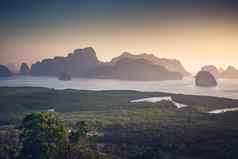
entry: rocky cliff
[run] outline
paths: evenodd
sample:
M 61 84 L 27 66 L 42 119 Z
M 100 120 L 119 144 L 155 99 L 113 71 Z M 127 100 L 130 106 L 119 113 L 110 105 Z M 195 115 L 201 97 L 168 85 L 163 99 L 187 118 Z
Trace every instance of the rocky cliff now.
M 202 67 L 201 70 L 203 71 L 207 71 L 211 73 L 214 77 L 218 78 L 219 77 L 221 72 L 218 70 L 216 66 L 210 65 L 206 65 Z
M 80 76 L 82 77 L 91 69 L 97 68 L 100 63 L 96 56 L 96 53 L 93 48 L 89 47 L 87 48 L 74 50 L 74 52 L 67 55 L 69 56 L 65 57 L 56 57 L 53 59 L 45 59 L 32 65 L 31 72 L 32 75 L 54 76 L 59 76 L 62 72 L 66 72 L 70 74 L 72 76 Z
M 89 78 L 99 78 L 111 79 L 134 80 L 175 80 L 182 79 L 183 76 L 179 73 L 175 71 L 171 71 L 164 67 L 149 60 L 145 58 L 141 59 L 142 58 L 122 58 L 117 60 L 113 60 L 108 63 L 104 63 L 99 61 L 93 48 L 90 47 L 88 48 L 74 50 L 74 52 L 70 54 L 66 57 L 56 57 L 53 59 L 45 59 L 32 65 L 31 72 L 32 75 L 55 76 L 59 76 L 62 72 L 66 72 L 72 76 L 84 77 Z
M 200 71 L 200 73 L 199 71 L 195 77 L 195 82 L 196 86 L 205 87 L 210 87 L 217 86 L 217 82 L 215 78 L 210 72 L 206 71 Z
M 0 65 L 0 77 L 8 77 L 12 75 L 12 74 L 6 66 L 2 65 Z
M 191 74 L 183 67 L 183 66 L 180 61 L 179 61 L 175 59 L 159 58 L 155 56 L 152 54 L 144 54 L 134 55 L 127 52 L 124 52 L 123 54 L 117 57 L 112 59 L 111 62 L 112 64 L 116 62 L 121 59 L 125 58 L 136 59 L 144 59 L 153 63 L 154 64 L 162 66 L 168 70 L 169 71 L 173 72 L 177 72 L 183 75 L 183 76 L 187 76 Z
M 22 63 L 20 68 L 19 73 L 21 75 L 29 75 L 30 73 L 30 69 L 26 63 Z
M 103 65 L 95 70 L 91 71 L 91 72 L 88 77 L 101 78 L 117 79 L 124 80 L 130 80 L 147 81 L 151 81 L 172 80 L 180 80 L 183 78 L 181 74 L 176 72 L 171 72 L 169 71 L 165 68 L 159 65 L 154 64 L 149 61 L 142 59 L 133 59 L 126 58 L 118 60 L 114 65 Z
M 235 67 L 231 66 L 230 66 L 220 74 L 221 79 L 222 78 L 234 78 L 234 79 L 238 78 L 238 71 Z

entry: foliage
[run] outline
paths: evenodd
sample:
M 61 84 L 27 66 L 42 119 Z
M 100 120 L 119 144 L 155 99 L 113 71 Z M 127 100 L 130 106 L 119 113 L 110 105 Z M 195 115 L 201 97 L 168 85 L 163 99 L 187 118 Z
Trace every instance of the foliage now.
M 15 159 L 17 157 L 18 153 L 18 149 L 17 145 L 5 144 L 0 144 L 0 159 Z
M 143 158 L 182 159 L 210 159 L 214 158 L 219 159 L 237 159 L 238 135 L 238 129 L 237 125 L 238 119 L 237 112 L 229 112 L 222 114 L 208 114 L 207 112 L 214 109 L 237 107 L 238 101 L 229 99 L 222 98 L 163 93 L 151 92 L 123 91 L 88 91 L 66 90 L 55 90 L 39 88 L 4 88 L 0 93 L 0 104 L 8 111 L 12 112 L 16 109 L 19 113 L 16 120 L 20 119 L 20 111 L 24 111 L 23 115 L 29 111 L 37 111 L 50 108 L 53 106 L 58 113 L 57 114 L 66 124 L 70 126 L 71 133 L 67 133 L 66 138 L 67 142 L 64 146 L 62 154 L 58 159 L 75 159 L 108 158 L 139 159 Z M 164 101 L 157 103 L 130 103 L 129 100 L 156 96 L 171 96 L 175 101 L 186 104 L 188 107 L 178 109 L 170 102 Z M 1 144 L 10 148 L 2 148 L 3 152 L 9 152 L 13 148 L 6 140 Z M 93 138 L 95 142 L 89 142 L 84 145 L 84 140 L 89 138 L 87 134 L 96 134 Z M 0 120 L 4 121 L 5 117 L 0 115 Z M 98 131 L 91 131 L 92 128 Z
M 78 144 L 69 144 L 66 149 L 66 152 L 62 159 L 109 159 L 109 158 L 111 159 L 112 158 L 108 156 L 110 155 L 108 155 L 101 153 L 98 152 L 89 148 L 84 147 L 80 147 L 82 146 Z
M 63 122 L 59 120 L 55 113 L 42 112 L 40 113 L 34 113 L 26 116 L 23 121 L 22 124 L 21 128 L 22 132 L 23 148 L 21 154 L 21 156 L 25 159 L 56 159 L 60 154 L 64 148 L 65 144 L 67 141 L 67 135 L 68 131 Z
M 61 121 L 55 113 L 42 112 L 40 113 L 34 113 L 26 116 L 23 121 L 21 126 L 22 134 L 22 143 L 23 145 L 20 157 L 26 159 L 95 159 L 101 156 L 97 152 L 92 150 L 88 147 L 83 146 L 81 141 L 83 137 L 87 135 L 88 129 L 87 124 L 83 121 L 78 122 L 73 129 L 69 131 L 66 127 L 63 121 Z
M 7 128 L 4 130 L 0 131 L 0 159 L 15 159 L 17 157 L 19 150 L 20 147 L 18 146 L 19 144 L 18 135 L 18 131 L 15 130 L 11 128 Z
M 77 144 L 79 144 L 82 137 L 86 136 L 86 135 L 88 131 L 86 122 L 82 121 L 78 121 L 80 122 L 77 122 L 75 127 L 74 130 L 71 130 L 71 133 L 69 137 L 70 143 Z

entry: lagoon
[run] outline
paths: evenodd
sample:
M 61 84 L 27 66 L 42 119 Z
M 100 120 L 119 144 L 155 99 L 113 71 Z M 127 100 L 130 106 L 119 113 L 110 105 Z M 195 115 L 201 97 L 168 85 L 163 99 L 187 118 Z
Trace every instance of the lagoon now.
M 211 96 L 224 97 L 229 98 L 238 99 L 238 80 L 234 79 L 218 79 L 218 87 L 212 87 L 208 88 L 200 87 L 195 86 L 193 77 L 187 77 L 182 80 L 162 81 L 124 81 L 120 80 L 100 79 L 75 78 L 70 81 L 61 81 L 56 77 L 47 77 L 25 76 L 13 76 L 8 78 L 0 78 L 0 86 L 17 87 L 29 86 L 36 87 L 44 87 L 58 89 L 67 89 L 90 90 L 133 90 L 149 92 L 163 92 L 185 94 L 198 95 L 207 96 Z

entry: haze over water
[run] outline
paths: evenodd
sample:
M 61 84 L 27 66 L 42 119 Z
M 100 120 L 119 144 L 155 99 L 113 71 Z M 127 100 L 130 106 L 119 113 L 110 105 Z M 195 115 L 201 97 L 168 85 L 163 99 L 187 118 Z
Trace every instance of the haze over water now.
M 40 87 L 44 87 L 58 89 L 67 89 L 90 90 L 133 90 L 154 92 L 152 91 L 160 92 L 179 93 L 183 94 L 202 95 L 224 97 L 238 99 L 238 81 L 234 79 L 218 79 L 218 83 L 219 83 L 217 87 L 204 88 L 195 86 L 193 77 L 189 77 L 182 80 L 166 81 L 152 81 L 148 82 L 140 81 L 124 81 L 120 80 L 98 79 L 74 78 L 70 81 L 61 81 L 54 77 L 43 77 L 21 76 L 14 76 L 9 78 L 0 78 L 0 86 L 21 87 L 25 86 Z

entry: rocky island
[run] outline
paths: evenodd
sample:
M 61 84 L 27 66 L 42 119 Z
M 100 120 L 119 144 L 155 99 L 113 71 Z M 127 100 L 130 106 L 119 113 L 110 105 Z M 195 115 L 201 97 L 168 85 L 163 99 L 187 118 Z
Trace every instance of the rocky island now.
M 134 59 L 124 58 L 126 59 L 121 59 L 117 61 L 114 65 L 108 65 L 102 66 L 94 70 L 92 70 L 88 77 L 97 78 L 101 78 L 106 79 L 104 78 L 113 79 L 125 80 L 150 81 L 154 81 L 159 80 L 157 81 L 172 80 L 181 80 L 183 77 L 180 73 L 176 72 L 171 72 L 159 65 L 156 65 L 146 60 L 142 59 Z
M 5 66 L 4 65 L 0 65 L 0 77 L 10 77 L 12 74 L 9 69 Z
M 219 69 L 215 66 L 211 65 L 208 65 L 204 66 L 200 69 L 203 71 L 207 71 L 212 74 L 215 78 L 228 79 L 237 79 L 238 77 L 238 69 L 233 66 L 228 66 L 225 70 L 221 68 Z
M 19 73 L 21 75 L 29 75 L 30 73 L 30 68 L 29 67 L 26 63 L 22 63 L 20 68 Z
M 147 53 L 135 55 L 127 52 L 125 52 L 120 55 L 121 56 L 116 57 L 111 60 L 111 63 L 115 64 L 118 61 L 122 59 L 127 59 L 125 58 L 132 59 L 143 59 L 148 61 L 156 65 L 159 65 L 163 67 L 169 71 L 171 72 L 175 72 L 179 73 L 183 76 L 187 76 L 191 75 L 184 67 L 181 62 L 175 59 L 161 58 L 154 56 L 156 55 L 150 54 L 145 54 Z
M 210 65 L 206 65 L 201 68 L 202 71 L 206 71 L 212 74 L 215 78 L 219 78 L 221 72 L 220 72 L 216 66 Z
M 149 55 L 145 54 L 139 55 L 124 54 L 118 57 L 113 59 L 109 62 L 103 62 L 98 60 L 95 50 L 91 47 L 80 49 L 73 50 L 73 53 L 68 54 L 68 56 L 64 57 L 56 57 L 52 59 L 45 59 L 32 65 L 31 74 L 35 76 L 57 76 L 63 72 L 67 72 L 69 74 L 74 77 L 93 78 L 114 79 L 127 80 L 150 81 L 173 80 L 181 80 L 185 76 L 190 74 L 183 68 L 181 63 L 177 60 L 163 59 L 158 58 L 153 55 Z
M 212 87 L 217 86 L 217 83 L 216 79 L 210 72 L 206 71 L 200 71 L 200 73 L 199 71 L 195 77 L 195 80 L 196 86 L 205 87 Z
M 233 79 L 237 79 L 238 77 L 238 71 L 235 67 L 231 66 L 230 65 L 227 69 L 222 72 L 220 76 L 222 77 L 220 78 Z
M 70 81 L 71 80 L 71 76 L 67 73 L 66 72 L 62 72 L 59 77 L 58 79 L 64 81 Z

